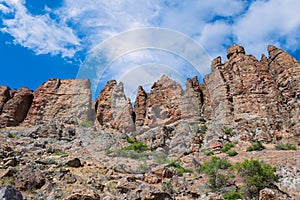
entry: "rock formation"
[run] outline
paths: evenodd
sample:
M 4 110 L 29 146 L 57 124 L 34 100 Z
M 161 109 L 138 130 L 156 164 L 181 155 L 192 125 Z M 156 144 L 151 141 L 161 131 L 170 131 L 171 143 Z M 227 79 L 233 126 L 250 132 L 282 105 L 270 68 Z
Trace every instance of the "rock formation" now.
M 134 119 L 134 115 L 130 99 L 125 98 L 123 83 L 116 84 L 118 83 L 114 81 L 109 81 L 96 100 L 95 107 L 96 113 L 96 117 L 100 125 L 107 128 L 112 128 L 123 131 L 134 131 L 135 129 Z
M 278 181 L 256 191 L 255 198 L 266 199 L 300 199 L 299 189 L 300 185 L 300 164 L 299 160 L 300 132 L 299 108 L 300 94 L 300 64 L 286 52 L 273 46 L 268 46 L 269 58 L 263 55 L 260 60 L 246 53 L 243 47 L 234 45 L 228 49 L 227 56 L 228 60 L 222 63 L 221 57 L 214 58 L 211 65 L 211 73 L 204 77 L 203 83 L 195 77 L 187 80 L 185 90 L 177 83 L 164 75 L 154 84 L 148 93 L 139 85 L 134 104 L 124 95 L 124 85 L 113 80 L 108 82 L 94 103 L 94 112 L 96 119 L 92 117 L 90 84 L 88 80 L 67 80 L 51 79 L 43 84 L 34 92 L 25 87 L 17 90 L 0 85 L 0 197 L 22 199 L 21 191 L 26 199 L 185 199 L 224 199 L 226 194 L 237 191 L 243 187 L 253 187 L 246 184 L 238 172 L 235 177 L 231 177 L 232 170 L 222 168 L 218 185 L 218 192 L 206 192 L 213 187 L 210 181 L 211 177 L 199 169 L 212 159 L 212 154 L 219 158 L 224 158 L 232 164 L 248 159 L 258 159 L 277 168 Z M 6 186 L 13 183 L 16 188 Z M 261 151 L 256 151 L 257 144 Z M 255 151 L 248 152 L 248 147 Z M 89 121 L 95 119 L 96 124 Z M 225 151 L 229 145 L 231 150 Z M 288 151 L 281 149 L 294 149 Z
M 59 118 L 68 117 L 72 117 L 80 121 L 87 121 L 93 119 L 93 114 L 91 106 L 91 97 L 90 84 L 89 80 L 68 80 L 50 79 L 50 80 L 42 84 L 37 90 L 33 92 L 27 88 L 23 87 L 18 90 L 10 90 L 8 87 L 0 86 L 0 96 L 1 100 L 0 105 L 0 127 L 11 126 L 16 126 L 22 123 L 25 126 L 48 122 Z
M 0 116 L 0 124 L 2 127 L 5 126 L 16 126 L 20 124 L 25 118 L 30 107 L 33 99 L 33 96 L 32 91 L 27 88 L 23 87 L 14 93 L 13 96 L 8 95 L 8 90 L 6 89 L 2 98 L 2 100 L 3 98 L 5 103 L 2 108 L 2 112 Z M 11 98 L 5 102 L 5 99 L 8 99 L 10 96 Z M 5 97 L 5 93 L 6 91 L 6 95 Z
M 162 76 L 161 79 L 154 83 L 148 95 L 140 85 L 134 105 L 134 115 L 131 108 L 128 104 L 124 95 L 123 86 L 117 86 L 116 80 L 109 82 L 100 95 L 97 101 L 97 118 L 102 126 L 106 123 L 115 124 L 111 127 L 118 129 L 130 121 L 130 128 L 126 125 L 125 131 L 133 130 L 135 125 L 137 130 L 141 130 L 169 124 L 182 119 L 191 119 L 194 121 L 207 121 L 209 127 L 208 132 L 211 133 L 209 139 L 222 137 L 225 128 L 230 127 L 243 139 L 247 140 L 256 139 L 266 141 L 271 141 L 277 133 L 284 135 L 291 135 L 300 134 L 299 122 L 300 110 L 299 95 L 300 65 L 297 61 L 284 51 L 273 46 L 268 46 L 269 58 L 263 55 L 260 61 L 251 55 L 247 55 L 243 47 L 234 45 L 228 49 L 227 55 L 228 61 L 222 63 L 220 56 L 212 61 L 212 72 L 204 78 L 204 84 L 200 84 L 196 77 L 187 80 L 186 87 L 186 91 L 183 91 L 180 85 L 166 76 Z M 120 114 L 115 113 L 123 113 L 124 119 L 119 120 L 117 125 L 115 119 L 119 119 Z M 116 87 L 120 91 L 120 95 L 114 98 Z M 120 106 L 113 106 L 117 100 Z M 131 118 L 132 118 L 135 124 L 132 124 Z
M 216 58 L 212 63 L 212 72 L 204 78 L 204 82 L 209 94 L 210 98 L 212 114 L 209 130 L 215 135 L 223 132 L 222 129 L 226 126 L 235 128 L 235 131 L 243 138 L 247 139 L 251 138 L 266 141 L 272 141 L 275 131 L 279 131 L 285 134 L 296 134 L 296 130 L 299 125 L 299 97 L 297 97 L 297 90 L 299 92 L 299 63 L 285 52 L 269 45 L 269 59 L 263 55 L 261 61 L 259 61 L 251 55 L 246 55 L 243 47 L 235 45 L 229 48 L 227 54 L 228 60 L 222 65 L 220 57 Z M 286 83 L 283 84 L 279 82 L 277 72 L 281 71 L 282 76 L 286 76 L 280 79 Z M 289 92 L 284 93 L 284 85 L 287 87 Z M 277 66 L 281 65 L 285 67 Z
M 263 55 L 260 61 L 251 55 L 247 55 L 243 47 L 234 45 L 228 49 L 227 56 L 228 60 L 222 64 L 220 56 L 212 61 L 211 73 L 205 76 L 202 85 L 196 77 L 187 80 L 185 92 L 180 85 L 166 76 L 162 76 L 160 80 L 154 83 L 149 94 L 139 85 L 136 99 L 133 107 L 129 98 L 125 98 L 123 84 L 115 81 L 109 81 L 95 102 L 96 120 L 101 127 L 128 132 L 136 130 L 146 130 L 163 125 L 167 125 L 183 119 L 196 122 L 206 122 L 208 126 L 208 132 L 207 143 L 222 137 L 224 128 L 229 127 L 243 139 L 247 140 L 256 139 L 266 141 L 271 141 L 275 138 L 289 137 L 293 135 L 300 135 L 300 109 L 299 96 L 300 64 L 286 52 L 273 46 L 268 46 L 269 58 Z M 73 117 L 81 121 L 87 121 L 92 119 L 90 84 L 88 80 L 68 80 L 50 79 L 33 92 L 26 88 L 22 88 L 18 90 L 11 90 L 7 87 L 0 85 L 0 126 L 15 126 L 21 123 L 26 126 L 42 123 L 64 117 Z
M 32 104 L 24 121 L 24 125 L 33 125 L 46 122 L 51 121 L 58 118 L 69 117 L 74 117 L 80 121 L 86 121 L 91 120 L 92 115 L 91 110 L 91 97 L 90 84 L 89 80 L 67 80 L 52 79 L 42 84 L 33 94 L 33 99 Z

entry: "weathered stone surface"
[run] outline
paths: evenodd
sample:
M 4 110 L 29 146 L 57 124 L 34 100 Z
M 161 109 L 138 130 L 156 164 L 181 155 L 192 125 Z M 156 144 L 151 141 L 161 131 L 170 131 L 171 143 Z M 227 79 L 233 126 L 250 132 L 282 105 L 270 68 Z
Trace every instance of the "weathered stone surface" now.
M 3 200 L 23 200 L 23 197 L 20 191 L 19 191 L 13 187 L 9 185 L 10 186 L 3 187 L 0 191 L 0 199 Z
M 0 113 L 1 115 L 4 104 L 11 98 L 10 92 L 10 89 L 8 87 L 0 85 Z
M 154 127 L 160 125 L 167 124 L 181 119 L 181 111 L 179 107 L 179 102 L 184 93 L 183 89 L 178 83 L 172 80 L 168 76 L 163 75 L 159 81 L 155 82 L 151 88 L 151 92 L 148 96 L 147 103 L 147 112 L 145 121 L 145 125 L 149 127 Z
M 90 84 L 89 80 L 67 80 L 52 79 L 42 84 L 33 94 L 34 98 L 32 104 L 23 125 L 33 125 L 37 124 L 51 121 L 54 119 L 65 117 L 69 117 L 73 116 L 80 121 L 86 121 L 91 120 L 92 116 L 91 111 L 91 97 Z
M 268 62 L 270 72 L 273 76 L 279 90 L 280 95 L 282 96 L 282 100 L 283 104 L 281 110 L 285 110 L 287 112 L 280 111 L 286 115 L 280 117 L 284 119 L 281 126 L 284 132 L 290 132 L 296 135 L 298 130 L 300 129 L 300 63 L 286 52 L 281 49 L 274 47 L 276 46 L 268 45 L 269 59 L 269 64 Z
M 204 78 L 204 82 L 209 98 L 208 104 L 211 108 L 211 120 L 208 132 L 213 134 L 208 134 L 207 139 L 211 141 L 215 141 L 222 136 L 224 127 L 233 127 L 236 132 L 241 135 L 248 135 L 244 138 L 251 138 L 257 140 L 272 141 L 275 130 L 285 133 L 289 131 L 296 133 L 296 128 L 299 123 L 299 101 L 296 94 L 299 89 L 299 76 L 298 68 L 299 64 L 291 57 L 281 50 L 274 47 L 269 47 L 270 58 L 262 57 L 261 61 L 250 55 L 246 55 L 243 46 L 234 45 L 228 49 L 228 60 L 223 65 L 219 57 L 212 61 L 212 72 Z M 280 80 L 285 81 L 289 88 L 287 89 L 288 93 L 284 94 L 284 89 L 279 88 L 284 84 L 280 84 Z M 282 72 L 286 71 L 285 78 L 278 80 L 276 78 L 278 70 Z M 290 104 L 286 104 L 285 99 L 290 98 Z M 290 124 L 296 124 L 294 129 L 290 129 Z M 294 84 L 288 84 L 289 81 Z M 291 118 L 290 121 L 285 119 Z M 286 67 L 279 67 L 283 65 Z
M 75 188 L 72 192 L 72 194 L 71 194 L 65 198 L 63 199 L 66 200 L 100 200 L 100 196 L 93 190 L 86 187 L 82 187 L 78 188 Z
M 15 181 L 15 185 L 17 189 L 24 190 L 30 190 L 28 191 L 39 189 L 45 184 L 45 178 L 42 172 L 38 169 L 34 169 L 34 168 L 30 166 L 26 166 L 21 169 L 21 170 L 17 172 Z
M 77 168 L 82 166 L 82 164 L 79 158 L 75 158 L 68 160 L 66 163 L 66 165 L 70 167 L 74 167 Z
M 97 120 L 101 126 L 108 128 L 113 128 L 122 131 L 134 131 L 135 129 L 134 119 L 134 115 L 132 107 L 130 100 L 125 97 L 123 83 L 119 83 L 117 86 L 117 82 L 113 80 L 114 81 L 109 81 L 105 87 L 101 92 L 95 103 L 96 115 Z
M 182 118 L 199 118 L 200 114 L 201 116 L 203 111 L 202 109 L 204 98 L 203 92 L 201 86 L 201 84 L 199 84 L 198 79 L 199 78 L 195 77 L 191 79 L 187 79 L 186 84 L 186 90 L 184 95 L 182 98 L 181 102 L 179 102 L 179 106 L 181 111 Z
M 139 86 L 138 89 L 137 96 L 134 104 L 135 118 L 136 118 L 135 121 L 136 126 L 142 126 L 144 125 L 147 109 L 147 94 L 144 90 L 142 86 Z
M 243 47 L 236 44 L 234 44 L 234 45 L 228 48 L 227 53 L 227 58 L 230 59 L 236 56 L 241 54 L 244 55 L 245 53 L 245 51 Z
M 286 195 L 275 189 L 266 188 L 262 190 L 259 193 L 259 200 L 287 200 L 292 199 Z
M 4 105 L 2 110 L 2 114 L 0 116 L 0 122 L 1 126 L 15 126 L 20 124 L 24 120 L 31 105 L 33 97 L 32 91 L 27 88 L 24 87 L 15 92 L 15 93 L 12 98 L 7 101 Z

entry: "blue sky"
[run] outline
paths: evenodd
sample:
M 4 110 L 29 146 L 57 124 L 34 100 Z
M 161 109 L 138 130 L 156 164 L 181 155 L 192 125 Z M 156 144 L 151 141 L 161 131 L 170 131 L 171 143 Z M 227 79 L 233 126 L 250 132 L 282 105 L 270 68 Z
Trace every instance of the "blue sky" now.
M 79 70 L 86 64 L 86 60 L 92 55 L 101 43 L 124 32 L 149 27 L 157 27 L 172 30 L 185 35 L 198 43 L 211 59 L 219 55 L 226 61 L 226 49 L 233 44 L 237 43 L 245 47 L 247 54 L 253 54 L 259 59 L 262 52 L 266 54 L 267 44 L 275 45 L 287 51 L 300 61 L 300 54 L 299 46 L 300 38 L 300 18 L 299 14 L 300 0 L 267 0 L 253 1 L 231 0 L 143 0 L 55 0 L 0 0 L 0 55 L 1 65 L 0 84 L 16 88 L 23 86 L 35 89 L 42 83 L 52 77 L 64 79 L 76 78 Z M 180 65 L 188 67 L 189 63 L 183 60 L 178 61 L 178 56 L 165 54 L 156 49 L 144 50 L 129 52 L 115 60 L 106 74 L 105 79 L 119 79 L 123 76 L 119 71 L 130 73 L 134 66 L 145 66 L 149 68 L 155 64 L 172 68 Z M 185 78 L 187 69 L 178 68 L 179 72 Z M 124 46 L 138 41 L 134 40 L 124 41 Z M 204 66 L 205 70 L 201 75 L 209 72 L 210 66 Z M 100 68 L 104 66 L 96 66 Z

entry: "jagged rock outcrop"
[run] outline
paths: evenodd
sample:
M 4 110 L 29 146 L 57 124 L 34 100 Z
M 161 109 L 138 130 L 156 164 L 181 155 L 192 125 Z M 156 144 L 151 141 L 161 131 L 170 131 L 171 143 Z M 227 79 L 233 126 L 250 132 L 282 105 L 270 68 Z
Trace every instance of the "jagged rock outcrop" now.
M 2 112 L 0 116 L 0 123 L 1 127 L 8 126 L 16 126 L 23 122 L 32 103 L 33 97 L 32 91 L 27 88 L 24 87 L 18 90 L 19 91 L 14 92 L 13 96 L 8 95 L 9 91 L 7 89 L 5 90 L 3 99 L 10 97 L 12 97 L 7 101 L 6 101 L 2 108 Z
M 179 107 L 180 102 L 182 97 L 184 93 L 182 87 L 176 82 L 164 75 L 163 75 L 160 80 L 154 83 L 148 96 L 147 101 L 147 111 L 145 121 L 145 126 L 152 127 L 177 121 L 177 120 L 181 119 L 181 111 Z
M 279 90 L 282 100 L 283 104 L 283 108 L 286 112 L 286 116 L 281 116 L 285 120 L 283 122 L 284 132 L 288 132 L 295 133 L 295 132 L 300 136 L 300 63 L 286 52 L 281 49 L 279 49 L 274 46 L 270 45 L 268 48 L 269 57 L 268 62 L 269 70 L 272 75 L 273 76 Z
M 116 129 L 122 131 L 134 131 L 135 129 L 134 119 L 134 115 L 130 99 L 125 97 L 123 83 L 116 84 L 118 83 L 114 81 L 109 81 L 96 100 L 95 107 L 97 120 L 101 126 L 108 128 Z
M 187 80 L 187 87 L 185 92 L 178 83 L 163 74 L 160 80 L 154 83 L 151 89 L 150 93 L 146 93 L 142 86 L 139 85 L 136 99 L 134 105 L 134 112 L 131 106 L 130 100 L 125 97 L 122 83 L 117 84 L 116 80 L 109 81 L 98 97 L 95 104 L 97 116 L 97 120 L 101 126 L 113 128 L 120 131 L 124 130 L 127 131 L 147 129 L 172 123 L 185 118 L 198 120 L 202 114 L 203 110 L 204 95 L 202 91 L 203 89 L 203 85 L 199 83 L 197 77 Z
M 1 86 L 0 84 L 0 115 L 2 112 L 2 110 L 5 103 L 11 98 L 10 93 L 10 89 L 7 87 L 5 86 Z
M 90 84 L 89 80 L 69 80 L 52 79 L 42 84 L 33 94 L 33 99 L 32 104 L 24 121 L 23 125 L 33 125 L 48 122 L 59 118 L 68 117 L 72 116 L 80 121 L 86 121 L 91 120 L 92 116 L 91 109 L 91 97 Z
M 283 103 L 276 83 L 269 71 L 269 67 L 264 58 L 263 61 L 258 61 L 254 56 L 246 55 L 243 47 L 236 45 L 234 45 L 228 49 L 228 61 L 223 64 L 218 56 L 212 63 L 212 73 L 206 76 L 204 81 L 210 95 L 212 114 L 213 119 L 210 127 L 214 133 L 222 133 L 222 127 L 228 126 L 235 127 L 237 132 L 241 135 L 245 133 L 245 137 L 256 137 L 261 140 L 270 141 L 271 137 L 275 130 L 282 130 L 282 120 L 286 113 L 280 110 Z
M 196 77 L 187 80 L 185 92 L 178 83 L 163 75 L 161 79 L 154 83 L 148 95 L 141 86 L 138 88 L 137 97 L 134 104 L 134 113 L 132 118 L 137 130 L 147 130 L 162 125 L 166 125 L 184 119 L 188 119 L 194 121 L 206 121 L 209 125 L 208 130 L 207 143 L 212 143 L 209 141 L 217 141 L 224 136 L 224 131 L 225 127 L 231 127 L 235 133 L 242 139 L 249 140 L 256 140 L 271 141 L 279 135 L 288 137 L 296 134 L 300 134 L 299 121 L 300 112 L 299 87 L 300 74 L 299 69 L 300 64 L 286 52 L 273 46 L 268 46 L 269 58 L 263 55 L 260 61 L 251 55 L 247 55 L 243 47 L 237 45 L 233 45 L 228 49 L 227 54 L 228 61 L 223 64 L 220 56 L 212 61 L 212 72 L 204 78 L 204 84 L 200 84 Z M 112 114 L 117 113 L 127 105 L 123 90 L 118 98 L 121 106 L 113 106 L 113 95 L 117 87 L 116 80 L 108 83 L 100 95 L 97 102 L 97 118 L 101 125 L 105 125 L 105 123 L 115 124 L 111 127 L 119 129 L 125 119 L 118 120 L 118 125 L 115 120 L 119 114 Z M 131 116 L 132 110 L 130 106 L 126 110 L 126 114 L 121 116 Z
M 212 119 L 210 123 L 209 130 L 212 134 L 208 137 L 211 141 L 213 136 L 218 137 L 222 136 L 224 126 L 233 127 L 242 139 L 253 139 L 266 141 L 270 141 L 275 138 L 276 133 L 280 133 L 281 135 L 296 134 L 299 128 L 299 95 L 299 82 L 300 78 L 299 67 L 299 63 L 284 51 L 270 45 L 268 49 L 270 55 L 268 59 L 264 54 L 259 62 L 253 55 L 246 55 L 243 46 L 234 45 L 228 49 L 227 56 L 229 60 L 222 64 L 220 56 L 212 61 L 212 70 L 211 74 L 207 75 L 204 80 L 209 95 L 210 105 L 212 111 L 211 116 Z
M 145 122 L 145 119 L 147 111 L 147 94 L 144 90 L 142 86 L 139 86 L 138 89 L 137 96 L 134 104 L 135 118 L 136 118 L 135 120 L 136 126 L 143 126 Z

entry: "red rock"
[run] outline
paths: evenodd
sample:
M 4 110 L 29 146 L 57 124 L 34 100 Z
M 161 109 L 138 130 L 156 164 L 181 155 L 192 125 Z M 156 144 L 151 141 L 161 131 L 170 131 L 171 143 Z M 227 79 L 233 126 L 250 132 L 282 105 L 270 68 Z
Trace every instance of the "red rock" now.
M 142 86 L 139 86 L 138 89 L 137 96 L 134 105 L 134 109 L 135 115 L 136 121 L 135 119 L 136 126 L 143 126 L 145 121 L 147 109 L 147 94 L 144 90 Z
M 164 75 L 159 81 L 155 82 L 151 88 L 150 94 L 148 95 L 147 102 L 147 115 L 145 121 L 145 126 L 153 127 L 164 124 L 167 124 L 181 119 L 181 111 L 179 107 L 180 102 L 182 97 L 183 97 L 184 93 L 181 86 L 176 82 Z
M 23 87 L 16 92 L 13 97 L 6 102 L 3 107 L 2 113 L 0 117 L 0 122 L 1 126 L 16 126 L 20 124 L 24 120 L 31 105 L 33 97 L 32 91 L 27 88 Z
M 8 87 L 4 86 L 1 86 L 0 84 L 0 113 L 1 115 L 4 104 L 11 98 L 10 92 L 10 89 Z
M 24 121 L 23 125 L 33 125 L 41 123 L 50 122 L 56 119 L 67 117 L 73 117 L 80 121 L 88 121 L 92 119 L 91 104 L 91 97 L 90 84 L 89 80 L 69 80 L 52 79 L 42 84 L 33 94 L 34 98 L 32 104 Z
M 125 97 L 123 83 L 119 83 L 117 86 L 117 82 L 113 80 L 114 81 L 109 81 L 96 100 L 95 106 L 96 112 L 96 116 L 97 120 L 101 126 L 108 128 L 112 128 L 116 129 L 120 131 L 135 131 L 134 117 L 133 119 L 134 114 L 130 100 Z

